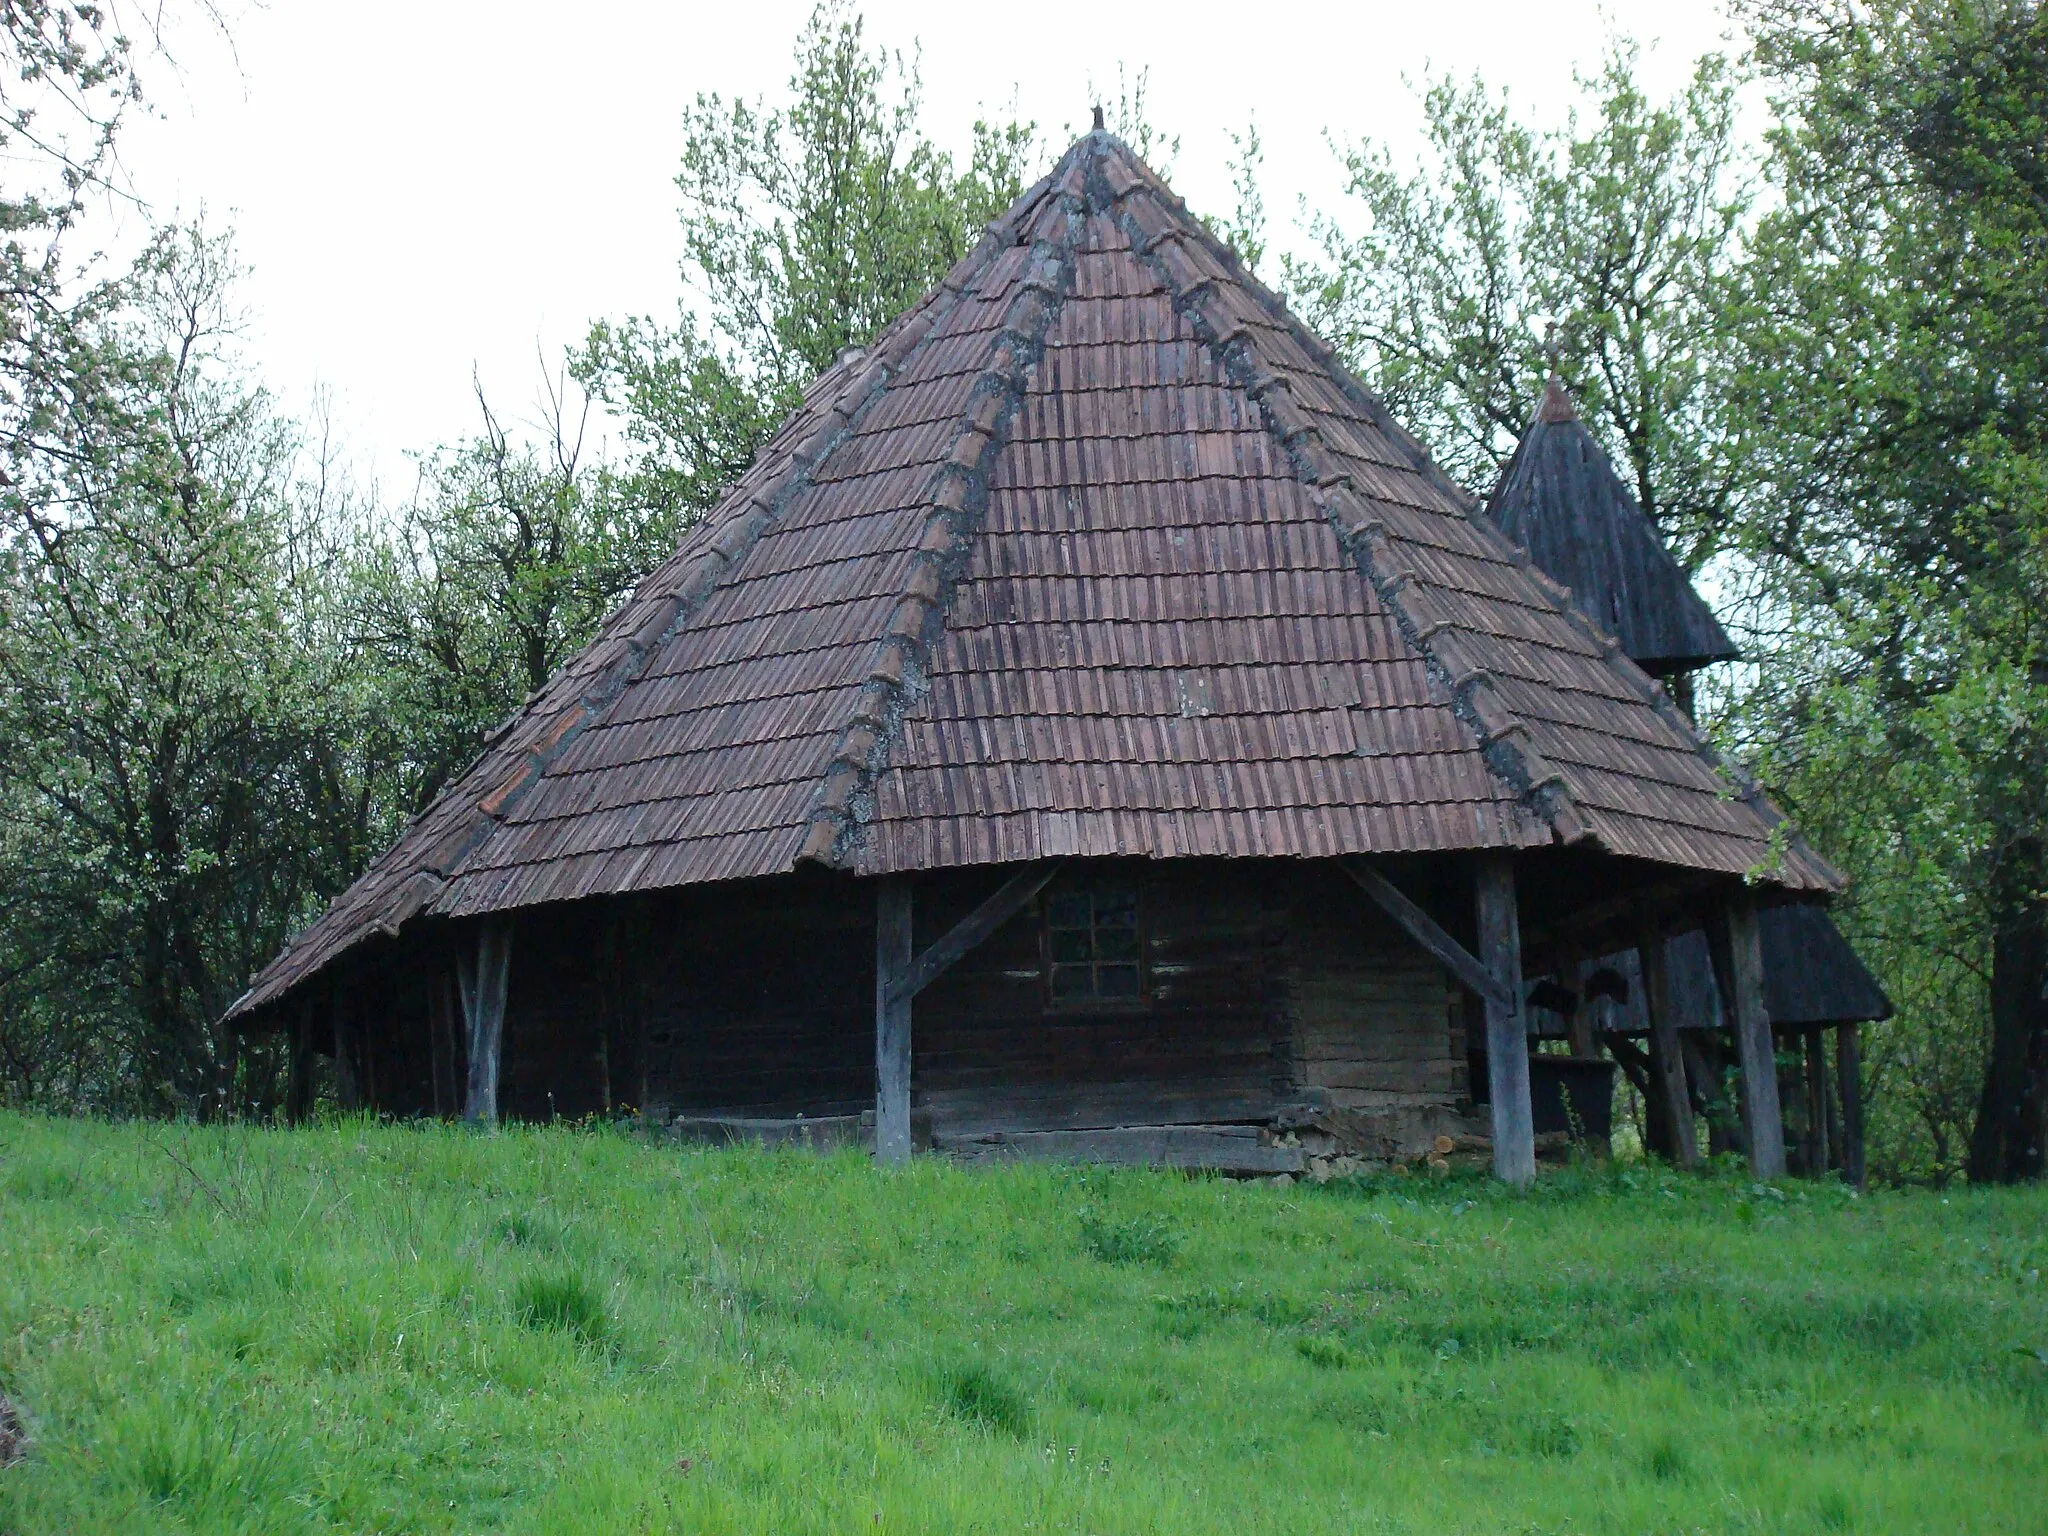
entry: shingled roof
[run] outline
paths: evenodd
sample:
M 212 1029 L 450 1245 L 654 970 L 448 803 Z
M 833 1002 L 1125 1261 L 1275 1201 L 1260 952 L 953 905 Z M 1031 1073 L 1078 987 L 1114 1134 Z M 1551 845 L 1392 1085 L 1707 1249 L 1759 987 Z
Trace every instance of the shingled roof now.
M 1097 131 L 1081 139 L 938 286 L 861 354 L 831 368 L 718 507 L 370 870 L 262 974 L 235 1012 L 272 1002 L 356 942 L 426 915 L 465 916 L 588 896 L 774 874 L 810 860 L 866 874 L 1077 855 L 1317 856 L 1574 845 L 1813 890 L 1837 883 L 1750 783 L 1719 762 L 1666 696 L 1511 546 L 1343 368 L 1118 139 Z
M 1562 380 L 1551 377 L 1537 413 L 1487 503 L 1487 516 L 1544 571 L 1567 587 L 1580 611 L 1620 641 L 1625 652 L 1649 673 L 1660 676 L 1738 657 L 1738 650 L 1678 564 L 1583 422 Z

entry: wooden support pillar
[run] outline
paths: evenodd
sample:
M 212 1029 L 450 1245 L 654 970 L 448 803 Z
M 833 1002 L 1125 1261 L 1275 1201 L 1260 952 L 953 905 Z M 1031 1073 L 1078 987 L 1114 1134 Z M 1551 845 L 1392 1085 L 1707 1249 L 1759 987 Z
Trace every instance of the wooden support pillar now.
M 882 1166 L 908 1163 L 911 1149 L 910 1098 L 912 1055 L 912 1010 L 914 994 L 904 986 L 914 961 L 912 889 L 906 877 L 880 879 L 876 885 L 876 1057 L 877 1083 L 875 1157 Z
M 336 985 L 331 994 L 331 1016 L 338 1106 L 343 1113 L 354 1113 L 363 1107 L 359 1069 L 358 1033 L 352 1011 L 341 987 Z
M 1724 949 L 1728 991 L 1723 1000 L 1735 1038 L 1740 1068 L 1741 1103 L 1748 1134 L 1750 1167 L 1758 1179 L 1782 1178 L 1786 1171 L 1782 1112 L 1779 1098 L 1774 1044 L 1764 1000 L 1760 933 L 1755 905 L 1746 891 L 1729 899 L 1718 920 L 1720 946 Z
M 511 920 L 503 916 L 485 919 L 472 942 L 465 944 L 458 958 L 457 969 L 467 1040 L 467 1075 L 463 1118 L 474 1124 L 495 1125 L 498 1118 L 498 1096 L 505 1010 L 509 976 Z
M 1645 925 L 1639 932 L 1637 946 L 1649 1035 L 1652 1086 L 1659 1096 L 1665 1121 L 1670 1131 L 1674 1161 L 1687 1170 L 1698 1166 L 1699 1155 L 1685 1068 L 1671 992 L 1664 931 L 1656 925 Z
M 285 1114 L 288 1125 L 300 1125 L 309 1117 L 312 1101 L 312 1063 L 316 1005 L 315 998 L 309 997 L 302 1002 L 295 1019 L 290 1040 Z
M 1600 1051 L 1594 1028 L 1595 1002 L 1584 993 L 1584 975 L 1594 962 L 1573 949 L 1560 946 L 1554 963 L 1560 985 L 1575 996 L 1576 1006 L 1567 1019 L 1570 1050 L 1574 1057 L 1584 1059 L 1596 1058 Z
M 1495 1176 L 1514 1185 L 1526 1185 L 1534 1179 L 1535 1167 L 1527 1030 L 1522 991 L 1519 925 L 1512 857 L 1506 853 L 1482 854 L 1477 877 L 1478 958 L 1496 985 L 1485 998 Z
M 1863 1188 L 1866 1182 L 1863 1111 L 1860 1076 L 1860 1032 L 1857 1023 L 1840 1024 L 1837 1031 L 1837 1081 L 1841 1100 L 1842 1132 L 1841 1163 L 1844 1179 L 1856 1188 Z
M 1821 1028 L 1815 1026 L 1804 1031 L 1804 1054 L 1805 1124 L 1801 1149 L 1807 1177 L 1823 1178 L 1828 1170 L 1830 1149 L 1827 1127 L 1830 1096 L 1825 1051 Z

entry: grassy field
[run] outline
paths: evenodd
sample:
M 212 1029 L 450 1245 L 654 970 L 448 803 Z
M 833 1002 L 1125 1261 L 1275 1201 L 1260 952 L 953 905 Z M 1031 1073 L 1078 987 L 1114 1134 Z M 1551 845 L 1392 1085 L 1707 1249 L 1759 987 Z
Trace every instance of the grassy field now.
M 0 1531 L 954 1531 L 1086 1533 L 2048 1531 L 2048 1191 L 1871 1195 L 1634 1169 L 1557 1173 L 1523 1197 L 1465 1178 L 1292 1188 L 1050 1167 L 968 1172 L 931 1161 L 886 1177 L 858 1158 L 675 1149 L 616 1132 L 459 1130 L 342 1123 L 300 1132 L 68 1123 L 0 1115 L 0 1385 L 29 1420 L 31 1454 L 0 1473 Z

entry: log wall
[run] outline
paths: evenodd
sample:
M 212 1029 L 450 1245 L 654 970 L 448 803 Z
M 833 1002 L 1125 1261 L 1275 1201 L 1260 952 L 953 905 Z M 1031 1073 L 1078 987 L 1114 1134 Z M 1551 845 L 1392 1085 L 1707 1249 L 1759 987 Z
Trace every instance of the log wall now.
M 912 1097 L 921 1131 L 956 1145 L 988 1132 L 1069 1132 L 1121 1126 L 1260 1124 L 1307 1105 L 1368 1112 L 1450 1105 L 1468 1095 L 1464 1049 L 1445 974 L 1335 869 L 1303 861 L 1091 861 L 1071 863 L 1042 895 L 920 994 L 914 1003 Z M 514 923 L 500 1105 L 507 1119 L 540 1120 L 636 1107 L 654 1116 L 855 1116 L 874 1105 L 874 888 L 850 877 L 808 872 L 782 879 L 521 912 Z M 460 1070 L 461 1041 L 443 1038 L 433 999 L 446 959 L 436 948 L 397 959 L 357 985 L 373 1104 L 396 1115 L 457 1112 L 441 1082 Z M 1082 886 L 1137 890 L 1146 995 L 1136 1000 L 1058 1006 L 1048 989 L 1042 902 Z M 938 873 L 916 881 L 913 943 L 920 954 L 1013 873 L 994 868 Z

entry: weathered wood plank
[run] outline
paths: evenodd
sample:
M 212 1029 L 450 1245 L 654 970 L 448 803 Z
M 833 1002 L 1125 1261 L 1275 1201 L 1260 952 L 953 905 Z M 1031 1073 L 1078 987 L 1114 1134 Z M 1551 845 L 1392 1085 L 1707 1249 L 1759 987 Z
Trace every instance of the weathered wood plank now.
M 468 1042 L 468 1068 L 464 1118 L 474 1124 L 495 1125 L 498 1118 L 498 1097 L 511 948 L 511 919 L 500 917 L 486 920 L 462 955 L 458 970 Z
M 1284 1091 L 1269 1077 L 1245 1077 L 1199 1082 L 1176 1078 L 1076 1083 L 992 1082 L 978 1089 L 950 1089 L 927 1092 L 920 1108 L 931 1116 L 934 1129 L 960 1138 L 1009 1130 L 1088 1130 L 1142 1124 L 1253 1122 L 1269 1120 L 1299 1096 Z
M 875 1027 L 877 1091 L 875 1156 L 879 1164 L 898 1165 L 908 1162 L 911 1150 L 910 1098 L 912 1067 L 912 995 L 902 987 L 913 961 L 913 913 L 911 884 L 904 878 L 888 878 L 876 882 L 876 968 Z
M 1456 977 L 1492 1006 L 1515 1007 L 1515 1002 L 1502 994 L 1498 977 L 1431 919 L 1429 915 L 1369 864 L 1347 859 L 1342 866 L 1347 874 L 1421 946 L 1449 968 Z
M 982 944 L 1043 889 L 1059 871 L 1061 861 L 1052 861 L 1024 870 L 1009 880 L 914 960 L 899 981 L 891 1001 L 912 999 L 964 956 Z
M 1749 1136 L 1751 1169 L 1759 1179 L 1782 1178 L 1787 1170 L 1773 1039 L 1764 1001 L 1761 946 L 1756 907 L 1746 891 L 1731 897 L 1721 912 L 1719 926 L 1725 936 L 1728 976 L 1732 997 L 1728 1000 L 1741 1069 L 1741 1092 Z
M 1485 1000 L 1495 1176 L 1510 1184 L 1527 1185 L 1535 1176 L 1535 1154 L 1526 1023 L 1521 1001 L 1522 985 L 1519 928 L 1514 871 L 1511 855 L 1495 852 L 1479 857 L 1477 873 L 1477 925 L 1481 958 L 1494 987 L 1481 994 Z
M 1036 1159 L 1131 1166 L 1196 1168 L 1238 1173 L 1299 1173 L 1307 1164 L 1301 1147 L 1262 1145 L 1251 1127 L 1140 1126 L 1078 1131 L 1009 1132 L 969 1139 L 937 1137 L 937 1148 L 962 1161 Z
M 1660 1096 L 1677 1163 L 1688 1170 L 1698 1166 L 1699 1154 L 1669 975 L 1665 931 L 1657 924 L 1644 924 L 1638 931 L 1637 948 L 1648 1024 L 1652 1087 Z

